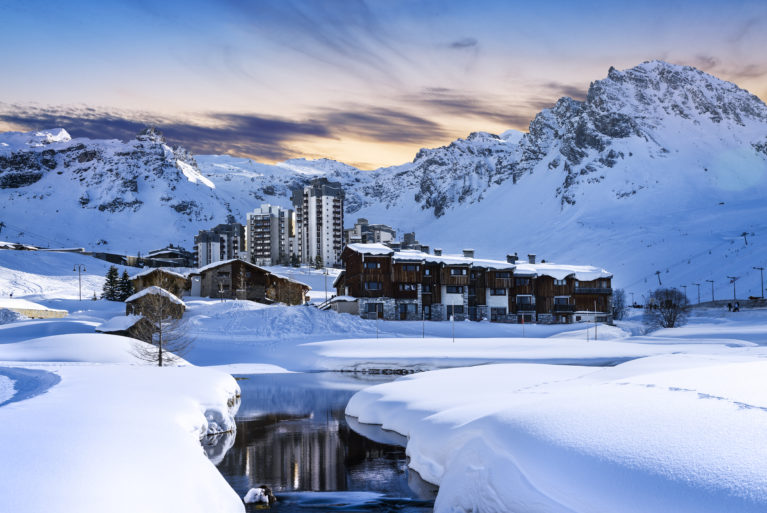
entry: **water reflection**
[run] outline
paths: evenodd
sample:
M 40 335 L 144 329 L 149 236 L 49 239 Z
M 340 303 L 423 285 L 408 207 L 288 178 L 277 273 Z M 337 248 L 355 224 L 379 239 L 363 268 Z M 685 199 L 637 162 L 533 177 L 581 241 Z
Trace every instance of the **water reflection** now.
M 399 446 L 375 442 L 358 434 L 348 426 L 344 413 L 346 403 L 356 390 L 393 379 L 393 377 L 328 373 L 253 375 L 239 382 L 242 389 L 242 401 L 237 418 L 237 430 L 232 447 L 218 464 L 218 468 L 241 497 L 249 488 L 265 484 L 271 487 L 280 500 L 275 508 L 284 511 L 312 509 L 326 511 L 431 511 L 435 488 L 418 482 L 417 474 L 408 470 L 404 449 Z

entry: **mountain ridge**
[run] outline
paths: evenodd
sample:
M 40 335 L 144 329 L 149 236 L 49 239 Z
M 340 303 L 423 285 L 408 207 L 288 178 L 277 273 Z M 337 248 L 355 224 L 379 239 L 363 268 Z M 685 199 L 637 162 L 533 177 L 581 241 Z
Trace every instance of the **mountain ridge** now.
M 60 131 L 30 135 L 32 144 L 20 145 L 24 134 L 0 134 L 0 195 L 5 198 L 0 214 L 7 227 L 0 236 L 34 243 L 19 217 L 29 218 L 37 201 L 46 199 L 74 219 L 66 245 L 82 245 L 134 251 L 173 242 L 188 245 L 196 231 L 233 218 L 244 220 L 244 214 L 264 201 L 289 207 L 289 191 L 320 175 L 342 183 L 347 191 L 347 226 L 357 217 L 392 225 L 400 231 L 415 231 L 424 242 L 445 247 L 467 245 L 497 256 L 519 248 L 574 262 L 623 267 L 616 254 L 594 248 L 628 240 L 603 221 L 620 222 L 631 227 L 635 254 L 621 250 L 622 258 L 640 267 L 627 280 L 645 279 L 666 259 L 676 257 L 679 249 L 662 250 L 663 242 L 678 226 L 660 232 L 651 223 L 668 223 L 663 216 L 681 216 L 681 233 L 696 233 L 689 254 L 697 254 L 716 245 L 714 239 L 757 230 L 757 222 L 739 217 L 729 208 L 717 231 L 699 225 L 697 208 L 719 209 L 720 204 L 752 205 L 767 192 L 767 105 L 749 92 L 697 69 L 649 60 L 624 72 L 611 68 L 605 78 L 592 82 L 584 101 L 564 97 L 534 117 L 527 133 L 508 131 L 498 135 L 478 131 L 441 147 L 420 149 L 411 162 L 366 172 L 329 159 L 309 161 L 298 158 L 271 166 L 232 156 L 193 156 L 181 148 L 170 148 L 158 133 L 149 131 L 132 142 L 64 139 Z M 68 197 L 62 190 L 67 178 L 78 198 Z M 13 214 L 18 205 L 24 207 L 24 216 Z M 150 216 L 154 223 L 137 221 Z

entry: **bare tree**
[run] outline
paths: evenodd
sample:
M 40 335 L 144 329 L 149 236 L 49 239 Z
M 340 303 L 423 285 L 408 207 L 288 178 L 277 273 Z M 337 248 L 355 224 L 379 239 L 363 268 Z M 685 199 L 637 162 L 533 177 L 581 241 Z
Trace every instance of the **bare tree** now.
M 644 314 L 645 318 L 645 323 L 651 327 L 666 328 L 671 328 L 680 326 L 685 322 L 689 308 L 689 302 L 685 294 L 674 288 L 660 288 L 652 292 L 646 305 Z
M 615 320 L 621 320 L 624 318 L 627 308 L 625 296 L 625 291 L 622 289 L 614 289 L 611 299 L 611 305 L 612 315 Z
M 155 293 L 149 293 L 140 298 L 134 308 L 134 312 L 141 315 L 142 319 L 136 324 L 137 338 L 144 343 L 135 343 L 133 352 L 139 359 L 149 362 L 155 363 L 159 366 L 171 365 L 180 359 L 188 350 L 193 340 L 190 336 L 182 319 L 183 311 L 183 303 L 174 301 L 171 294 L 164 290 L 167 294 Z

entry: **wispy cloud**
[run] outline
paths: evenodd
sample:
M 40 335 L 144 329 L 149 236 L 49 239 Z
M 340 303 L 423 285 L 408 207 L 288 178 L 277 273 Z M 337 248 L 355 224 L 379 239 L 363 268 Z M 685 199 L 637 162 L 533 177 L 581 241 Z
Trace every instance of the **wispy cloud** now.
M 446 138 L 449 134 L 441 125 L 422 117 L 399 110 L 363 105 L 347 105 L 342 108 L 320 110 L 299 120 L 263 116 L 255 114 L 211 113 L 195 116 L 196 121 L 192 122 L 145 113 L 118 112 L 88 107 L 46 107 L 0 104 L 0 122 L 26 130 L 35 130 L 58 127 L 66 128 L 73 137 L 130 140 L 147 125 L 157 126 L 162 130 L 169 143 L 183 146 L 194 153 L 225 153 L 267 160 L 280 160 L 302 156 L 299 143 L 321 139 L 341 139 L 396 143 L 418 143 Z
M 476 38 L 468 37 L 454 41 L 450 43 L 449 47 L 455 49 L 460 49 L 473 48 L 478 46 L 478 41 Z

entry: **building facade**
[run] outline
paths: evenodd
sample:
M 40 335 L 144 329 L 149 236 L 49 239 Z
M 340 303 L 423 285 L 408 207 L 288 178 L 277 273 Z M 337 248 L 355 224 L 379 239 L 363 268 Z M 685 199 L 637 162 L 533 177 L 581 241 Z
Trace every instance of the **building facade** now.
M 249 262 L 259 265 L 267 265 L 288 264 L 291 256 L 296 253 L 295 248 L 295 212 L 291 209 L 287 209 L 263 203 L 259 208 L 248 214 L 245 231 L 246 235 L 246 250 Z
M 396 231 L 388 225 L 380 224 L 370 224 L 367 219 L 359 218 L 352 228 L 344 230 L 345 234 L 345 244 L 360 243 L 389 243 L 396 240 Z
M 325 178 L 319 178 L 314 180 L 300 191 L 294 191 L 292 198 L 296 215 L 296 251 L 302 263 L 315 264 L 319 256 L 324 266 L 330 267 L 340 264 L 340 257 L 343 246 L 343 221 L 344 193 L 340 183 L 329 181 Z
M 195 266 L 202 267 L 215 262 L 246 256 L 245 251 L 245 230 L 242 224 L 236 223 L 231 223 L 227 224 L 221 224 L 210 230 L 202 230 L 194 237 L 194 254 Z
M 562 265 L 535 261 L 535 255 L 528 255 L 528 262 L 519 262 L 516 255 L 509 255 L 505 261 L 475 258 L 473 250 L 467 249 L 460 255 L 443 255 L 440 249 L 433 254 L 412 250 L 397 251 L 380 244 L 349 244 L 343 251 L 344 270 L 334 283 L 338 295 L 356 297 L 361 317 L 408 320 L 466 320 L 489 320 L 494 322 L 525 323 L 570 323 L 584 319 L 580 312 L 589 311 L 609 320 L 612 274 L 597 267 Z

